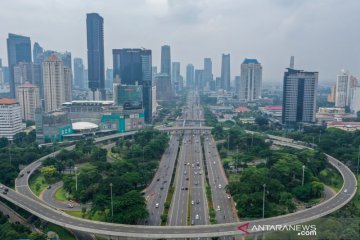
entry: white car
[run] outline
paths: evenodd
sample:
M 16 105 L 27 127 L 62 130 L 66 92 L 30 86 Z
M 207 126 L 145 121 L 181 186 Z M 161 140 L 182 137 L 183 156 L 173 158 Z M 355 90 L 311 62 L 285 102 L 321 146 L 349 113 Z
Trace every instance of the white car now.
M 69 203 L 70 204 L 67 204 L 68 209 L 69 208 L 73 208 L 74 206 L 73 205 Z
M 155 207 L 158 208 L 159 208 L 159 203 L 156 203 Z
M 345 188 L 344 193 L 347 193 L 347 189 L 346 190 Z
M 222 185 L 220 184 L 218 186 L 220 190 L 222 187 Z
M 216 164 L 215 160 L 214 162 L 213 160 L 213 164 Z
M 199 219 L 199 215 L 197 214 L 196 213 L 195 219 L 198 220 Z
M 221 209 L 219 205 L 217 207 L 217 211 L 221 211 Z
M 194 201 L 191 201 L 191 204 L 194 205 Z
M 227 195 L 227 198 L 230 199 L 232 197 L 229 195 Z

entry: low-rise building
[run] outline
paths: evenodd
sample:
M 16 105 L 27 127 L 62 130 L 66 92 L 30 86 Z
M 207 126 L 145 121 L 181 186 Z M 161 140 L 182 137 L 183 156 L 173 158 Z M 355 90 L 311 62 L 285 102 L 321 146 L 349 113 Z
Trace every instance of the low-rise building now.
M 335 121 L 333 122 L 328 122 L 327 124 L 327 128 L 335 128 L 340 129 L 346 131 L 353 131 L 360 130 L 360 122 L 347 122 Z

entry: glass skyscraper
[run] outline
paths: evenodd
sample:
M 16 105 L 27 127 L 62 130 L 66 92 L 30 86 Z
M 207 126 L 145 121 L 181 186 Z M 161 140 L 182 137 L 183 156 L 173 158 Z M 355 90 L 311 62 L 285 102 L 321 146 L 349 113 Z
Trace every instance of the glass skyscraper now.
M 88 67 L 88 85 L 90 89 L 93 93 L 93 98 L 95 95 L 95 91 L 99 90 L 101 97 L 102 101 L 106 99 L 105 88 L 105 80 L 104 57 L 104 43 L 103 22 L 103 18 L 99 14 L 95 13 L 88 13 L 86 21 L 87 27 L 87 45 Z
M 151 50 L 141 49 L 113 49 L 113 67 L 114 79 L 121 78 L 121 84 L 132 85 L 136 85 L 136 83 L 142 85 L 143 93 L 143 105 L 145 112 L 145 121 L 150 123 L 152 119 L 152 55 Z
M 230 58 L 230 54 L 222 54 L 222 58 L 221 73 L 221 89 L 228 91 L 230 91 Z
M 11 98 L 15 98 L 16 97 L 16 93 L 14 77 L 14 66 L 18 64 L 19 62 L 23 62 L 30 63 L 32 59 L 31 54 L 31 41 L 29 37 L 13 34 L 9 33 L 7 41 L 8 64 L 9 68 L 10 78 L 10 94 Z

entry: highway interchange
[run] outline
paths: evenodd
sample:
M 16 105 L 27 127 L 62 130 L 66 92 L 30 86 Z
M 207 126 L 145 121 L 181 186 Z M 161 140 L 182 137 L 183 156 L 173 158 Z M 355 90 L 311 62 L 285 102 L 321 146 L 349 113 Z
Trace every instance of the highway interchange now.
M 224 189 L 227 184 L 227 180 L 213 139 L 210 134 L 201 134 L 207 131 L 185 130 L 183 136 L 175 131 L 171 136 L 169 146 L 161 160 L 158 170 L 152 182 L 144 192 L 146 197 L 150 215 L 144 224 L 149 226 L 135 226 L 105 223 L 74 218 L 53 207 L 48 206 L 39 200 L 31 191 L 28 186 L 28 179 L 32 172 L 41 166 L 41 160 L 33 163 L 20 172 L 26 176 L 16 179 L 16 191 L 10 190 L 7 195 L 1 194 L 2 197 L 47 221 L 60 225 L 67 228 L 79 231 L 110 236 L 117 236 L 141 238 L 189 238 L 239 235 L 244 233 L 238 230 L 238 226 L 247 222 L 239 222 L 234 211 L 234 202 L 229 198 Z M 340 192 L 330 199 L 309 209 L 278 217 L 249 221 L 250 225 L 255 224 L 297 224 L 324 216 L 340 208 L 349 202 L 356 192 L 357 183 L 353 173 L 343 164 L 330 156 L 328 156 L 328 160 L 343 176 L 344 184 Z M 184 120 L 199 120 L 203 118 L 203 113 L 198 103 L 198 95 L 189 96 L 188 104 L 183 113 Z M 160 217 L 164 209 L 164 204 L 174 170 L 175 169 L 175 189 L 169 212 L 168 226 L 160 226 Z M 209 225 L 208 212 L 205 190 L 205 167 L 208 173 L 208 180 L 211 187 L 213 204 L 216 211 L 216 217 L 218 224 Z M 282 145 L 301 148 L 301 146 L 288 142 L 281 142 Z M 201 126 L 202 121 L 189 121 L 189 124 Z M 204 153 L 201 147 L 202 139 L 204 147 Z M 186 127 L 186 121 L 184 121 L 183 126 L 174 127 Z M 176 169 L 174 166 L 177 158 L 177 164 Z

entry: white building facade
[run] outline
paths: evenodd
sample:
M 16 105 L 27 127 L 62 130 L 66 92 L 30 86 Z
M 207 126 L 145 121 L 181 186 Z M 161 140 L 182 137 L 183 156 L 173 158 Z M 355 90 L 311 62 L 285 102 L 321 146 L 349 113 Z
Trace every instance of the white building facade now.
M 262 67 L 260 63 L 255 59 L 245 59 L 243 63 L 241 65 L 241 71 L 240 82 L 238 85 L 238 92 L 239 100 L 252 101 L 261 98 L 262 78 Z
M 14 135 L 20 132 L 24 129 L 24 124 L 22 123 L 21 110 L 20 104 L 14 99 L 13 99 L 4 98 L 0 99 L 0 138 L 4 137 L 11 141 L 13 140 Z

